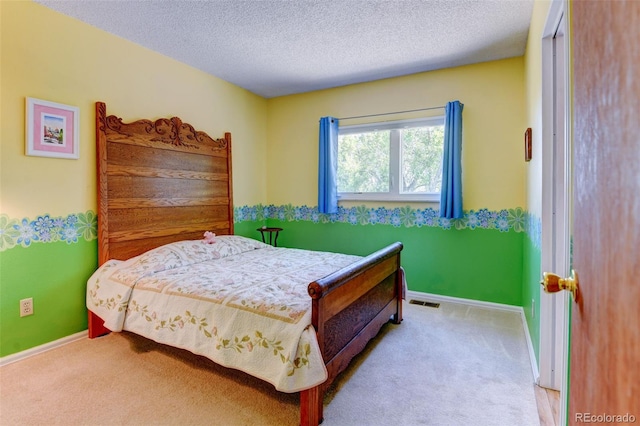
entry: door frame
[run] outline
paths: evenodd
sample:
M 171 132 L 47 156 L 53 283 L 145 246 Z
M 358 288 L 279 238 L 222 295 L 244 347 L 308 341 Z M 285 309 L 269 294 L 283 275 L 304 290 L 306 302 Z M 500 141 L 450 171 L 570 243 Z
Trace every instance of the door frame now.
M 570 258 L 571 206 L 570 202 L 571 184 L 571 137 L 570 56 L 569 6 L 567 0 L 553 0 L 550 6 L 542 36 L 542 197 L 541 272 L 546 271 L 568 276 L 570 267 Z M 568 292 L 561 292 L 557 294 L 548 294 L 540 289 L 540 330 L 539 373 L 538 384 L 543 387 L 560 390 L 560 425 L 566 422 L 566 401 L 568 381 L 569 321 L 569 304 L 570 298 Z M 554 150 L 554 100 L 555 92 L 554 75 L 554 36 L 563 17 L 565 21 L 564 39 L 565 43 L 564 55 L 565 70 L 563 78 L 564 89 L 563 99 L 564 143 Z

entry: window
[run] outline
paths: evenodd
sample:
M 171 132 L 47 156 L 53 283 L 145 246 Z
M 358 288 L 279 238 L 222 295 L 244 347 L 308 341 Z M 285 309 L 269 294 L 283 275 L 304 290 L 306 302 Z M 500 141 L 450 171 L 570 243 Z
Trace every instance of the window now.
M 430 201 L 440 201 L 444 132 L 444 116 L 425 119 L 397 121 L 340 127 L 338 141 L 338 195 L 340 200 Z

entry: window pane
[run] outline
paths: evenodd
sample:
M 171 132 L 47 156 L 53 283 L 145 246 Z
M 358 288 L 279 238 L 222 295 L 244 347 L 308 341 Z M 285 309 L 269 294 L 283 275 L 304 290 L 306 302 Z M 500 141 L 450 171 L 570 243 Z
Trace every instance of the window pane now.
M 338 143 L 338 192 L 389 192 L 389 146 L 390 142 L 389 131 L 375 131 L 363 133 L 340 135 Z
M 417 128 L 403 129 L 401 134 L 402 148 L 401 156 L 402 170 L 402 193 L 439 193 L 441 189 L 444 130 L 444 126 L 430 126 Z

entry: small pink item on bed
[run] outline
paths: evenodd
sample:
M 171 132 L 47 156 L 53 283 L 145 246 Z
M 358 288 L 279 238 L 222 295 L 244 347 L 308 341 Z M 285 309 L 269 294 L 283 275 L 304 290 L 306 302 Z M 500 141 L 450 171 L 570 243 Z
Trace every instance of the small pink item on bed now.
M 215 239 L 216 234 L 209 231 L 206 231 L 204 234 L 204 238 L 203 243 L 210 244 L 212 244 L 216 242 Z

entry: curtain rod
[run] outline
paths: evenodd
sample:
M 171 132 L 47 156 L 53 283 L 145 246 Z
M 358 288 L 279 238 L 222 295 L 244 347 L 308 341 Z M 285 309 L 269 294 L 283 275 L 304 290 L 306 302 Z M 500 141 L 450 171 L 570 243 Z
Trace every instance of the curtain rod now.
M 358 116 L 346 117 L 342 118 L 338 118 L 338 120 L 345 120 L 361 118 L 373 117 L 378 116 L 398 114 L 405 113 L 423 111 L 431 110 L 436 109 L 443 109 L 446 107 L 444 106 L 435 106 L 437 107 L 433 107 L 417 109 L 401 111 L 382 113 L 366 115 Z

